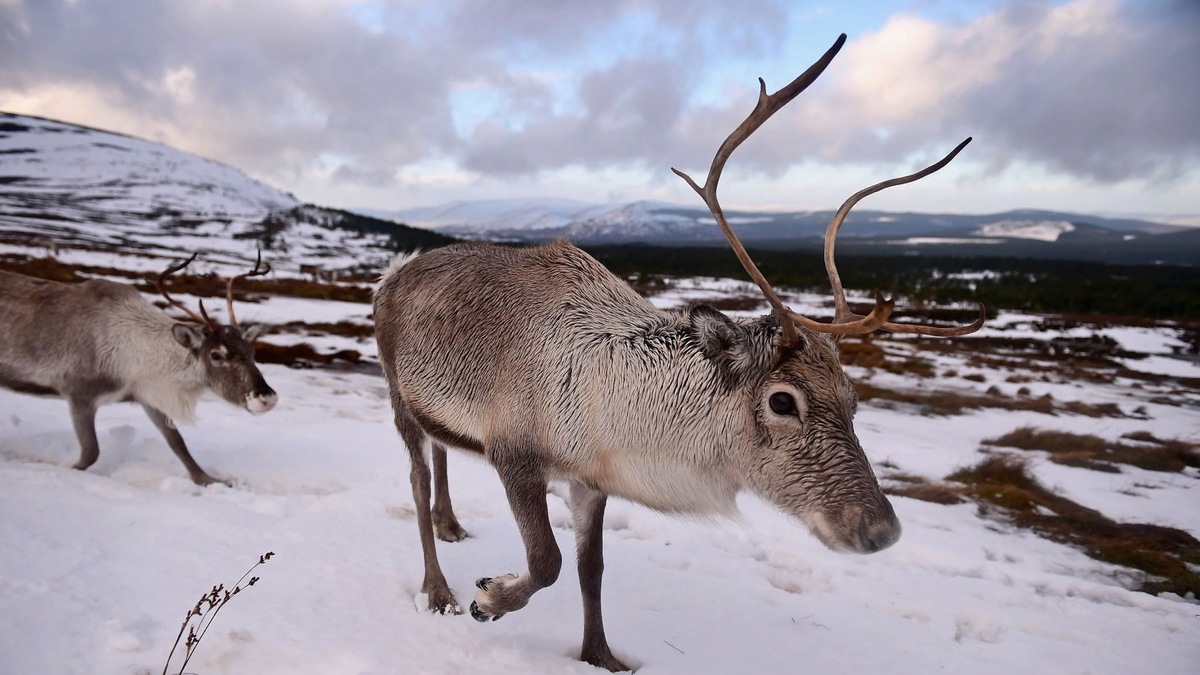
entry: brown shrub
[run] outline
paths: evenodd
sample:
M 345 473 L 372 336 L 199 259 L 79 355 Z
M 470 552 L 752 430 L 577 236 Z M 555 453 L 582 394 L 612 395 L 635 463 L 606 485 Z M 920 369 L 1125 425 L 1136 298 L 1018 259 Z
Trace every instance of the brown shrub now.
M 962 495 L 959 488 L 943 483 L 926 483 L 922 484 L 907 484 L 896 486 L 883 486 L 884 494 L 906 497 L 928 502 L 946 505 L 958 504 L 966 501 L 966 497 Z
M 331 335 L 357 338 L 374 336 L 374 324 L 364 324 L 347 321 L 340 321 L 336 323 L 308 323 L 300 321 L 293 321 L 273 327 L 273 332 L 301 332 L 312 335 Z
M 1138 436 L 1135 440 L 1150 438 L 1155 445 L 1147 448 L 1111 441 L 1092 435 L 1084 435 L 1058 431 L 1041 430 L 1030 427 L 1022 427 L 1000 437 L 983 441 L 987 445 L 1010 447 L 1026 450 L 1038 450 L 1050 453 L 1051 462 L 1109 472 L 1120 472 L 1115 464 L 1125 464 L 1153 471 L 1170 472 L 1182 472 L 1187 466 L 1200 467 L 1200 457 L 1194 444 L 1176 440 L 1160 440 L 1148 432 L 1133 432 Z
M 762 308 L 766 309 L 767 303 L 763 296 L 753 296 L 725 297 L 705 300 L 702 303 L 720 311 L 753 311 Z
M 842 365 L 850 365 L 868 368 L 876 368 L 882 366 L 886 361 L 886 355 L 882 347 L 870 340 L 858 339 L 847 339 L 840 342 L 840 357 Z
M 307 343 L 300 343 L 292 345 L 280 345 L 261 342 L 256 345 L 255 361 L 259 363 L 281 364 L 294 368 L 310 368 L 316 365 L 331 364 L 336 361 L 342 361 L 348 364 L 359 364 L 362 360 L 362 355 L 354 350 L 343 350 L 330 354 L 321 354 L 311 345 Z
M 978 464 L 955 471 L 946 479 L 964 484 L 963 493 L 978 501 L 982 515 L 989 515 L 996 508 L 1017 526 L 1031 530 L 1048 539 L 1078 547 L 1094 559 L 1143 571 L 1151 576 L 1137 584 L 1136 590 L 1149 593 L 1172 592 L 1182 596 L 1189 592 L 1200 594 L 1200 575 L 1193 571 L 1200 563 L 1200 541 L 1188 533 L 1179 529 L 1147 524 L 1119 523 L 1048 490 L 1030 474 L 1025 460 L 1007 454 L 991 455 Z
M 996 409 L 1032 411 L 1051 415 L 1056 414 L 1057 409 L 1053 400 L 1048 397 L 1032 399 L 1019 399 L 983 394 L 964 393 L 956 391 L 942 391 L 922 392 L 907 390 L 903 391 L 878 387 L 868 383 L 860 382 L 854 384 L 861 401 L 874 401 L 878 403 L 897 403 L 917 406 L 924 415 L 957 415 L 969 410 L 992 408 Z

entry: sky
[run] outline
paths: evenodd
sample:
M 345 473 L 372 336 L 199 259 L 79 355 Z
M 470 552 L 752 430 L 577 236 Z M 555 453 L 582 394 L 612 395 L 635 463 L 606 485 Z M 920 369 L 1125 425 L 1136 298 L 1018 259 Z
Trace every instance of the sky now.
M 622 0 L 584 3 L 535 0 L 0 0 L 0 110 L 43 116 L 139 136 L 230 164 L 303 200 L 343 208 L 401 209 L 462 200 L 553 197 L 603 203 L 645 199 L 699 205 L 699 198 L 669 169 L 676 166 L 701 181 L 718 146 L 754 107 L 760 76 L 771 93 L 801 73 L 845 32 L 847 43 L 821 78 L 771 119 L 735 152 L 722 175 L 720 198 L 726 208 L 829 209 L 862 187 L 933 163 L 968 135 L 975 139 L 950 167 L 918 183 L 885 191 L 862 202 L 871 209 L 979 213 L 1029 207 L 1144 216 L 1200 224 L 1200 1 L 1170 0 L 776 2 L 772 0 Z

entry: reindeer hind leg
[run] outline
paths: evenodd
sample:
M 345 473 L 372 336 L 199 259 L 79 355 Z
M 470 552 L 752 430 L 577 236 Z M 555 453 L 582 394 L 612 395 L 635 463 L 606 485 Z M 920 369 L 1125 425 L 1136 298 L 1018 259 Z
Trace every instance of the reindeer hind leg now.
M 437 441 L 432 441 L 432 456 L 434 487 L 434 500 L 432 510 L 432 515 L 435 533 L 438 539 L 448 542 L 455 542 L 463 540 L 469 536 L 462 527 L 454 514 L 448 487 L 447 460 L 446 447 Z
M 441 570 L 437 555 L 430 501 L 430 469 L 426 459 L 425 448 L 428 436 L 420 426 L 395 388 L 391 387 L 390 393 L 397 428 L 409 452 L 410 464 L 410 478 L 424 560 L 425 573 L 421 590 L 428 595 L 428 608 L 431 612 L 457 614 L 462 612 Z

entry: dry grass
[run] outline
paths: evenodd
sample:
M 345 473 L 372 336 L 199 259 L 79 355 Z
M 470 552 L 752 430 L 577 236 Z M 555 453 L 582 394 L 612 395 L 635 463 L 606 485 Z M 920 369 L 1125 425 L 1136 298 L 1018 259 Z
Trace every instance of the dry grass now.
M 901 496 L 938 504 L 947 505 L 959 504 L 968 501 L 957 487 L 943 483 L 930 483 L 926 482 L 917 484 L 910 483 L 898 485 L 887 485 L 882 489 L 887 495 Z
M 327 335 L 357 338 L 374 337 L 374 324 L 365 324 L 346 321 L 340 321 L 336 323 L 310 323 L 299 321 L 284 323 L 272 327 L 272 332 L 285 332 L 302 333 L 310 335 Z
M 936 376 L 934 364 L 927 360 L 909 357 L 896 357 L 890 354 L 878 343 L 869 337 L 851 338 L 842 340 L 839 346 L 841 363 L 870 369 L 877 368 L 896 374 L 909 374 L 924 378 L 931 378 Z
M 79 282 L 95 276 L 102 276 L 135 279 L 141 276 L 137 273 L 108 267 L 64 264 L 52 258 L 32 258 L 25 255 L 0 255 L 0 270 L 8 271 L 53 281 L 66 282 Z
M 757 296 L 745 296 L 718 298 L 703 300 L 702 304 L 706 305 L 723 312 L 730 311 L 747 311 L 764 310 L 769 309 L 768 304 L 762 295 Z
M 329 365 L 339 361 L 349 365 L 357 365 L 362 363 L 362 355 L 356 350 L 343 350 L 330 354 L 321 354 L 311 345 L 307 343 L 302 343 L 286 346 L 260 342 L 256 345 L 255 359 L 258 363 L 281 364 L 293 368 L 310 368 L 320 365 Z
M 1030 474 L 1025 460 L 1009 454 L 997 454 L 977 464 L 955 472 L 946 478 L 962 484 L 961 493 L 979 502 L 981 514 L 1004 516 L 1019 527 L 1032 530 L 1045 538 L 1077 547 L 1094 559 L 1143 571 L 1148 576 L 1134 589 L 1152 594 L 1171 592 L 1182 596 L 1190 592 L 1200 595 L 1200 575 L 1195 570 L 1200 564 L 1200 541 L 1183 530 L 1148 524 L 1119 523 L 1048 490 Z
M 1036 398 L 1023 397 L 1013 398 L 995 392 L 980 394 L 949 390 L 919 391 L 889 389 L 858 381 L 855 385 L 860 401 L 871 401 L 882 408 L 900 404 L 915 406 L 922 414 L 936 416 L 960 415 L 972 410 L 995 409 L 1029 411 L 1052 415 L 1068 413 L 1098 418 L 1105 417 L 1130 417 L 1114 404 L 1090 404 L 1079 402 L 1057 402 L 1047 394 Z
M 158 272 L 141 273 L 105 267 L 62 263 L 52 258 L 33 258 L 22 255 L 0 255 L 0 269 L 54 281 L 67 282 L 79 282 L 91 277 L 100 276 L 129 279 L 132 285 L 142 292 L 157 293 L 152 281 L 158 277 Z M 264 279 L 243 279 L 234 289 L 234 299 L 243 302 L 257 302 L 259 293 L 359 303 L 370 303 L 371 291 L 367 286 L 338 283 L 329 284 L 294 278 Z M 173 293 L 188 294 L 203 298 L 210 297 L 224 298 L 226 293 L 225 280 L 214 275 L 199 275 L 179 274 L 171 277 L 169 290 Z
M 253 586 L 259 581 L 259 577 L 250 575 L 258 567 L 267 563 L 275 554 L 270 551 L 260 557 L 259 561 L 246 571 L 230 591 L 223 584 L 212 587 L 210 591 L 202 595 L 194 607 L 188 612 L 164 664 L 163 675 L 167 674 L 171 661 L 186 631 L 185 651 L 181 654 L 184 658 L 177 675 L 183 675 L 188 664 L 218 613 L 241 592 Z
M 1200 457 L 1194 444 L 1177 440 L 1162 440 L 1145 431 L 1125 435 L 1132 440 L 1142 441 L 1145 445 L 1134 445 L 1111 441 L 1092 435 L 1084 435 L 1058 431 L 1041 430 L 1030 427 L 1022 427 L 1000 437 L 984 441 L 988 445 L 1010 447 L 1024 450 L 1048 452 L 1051 462 L 1113 473 L 1120 473 L 1119 463 L 1159 472 L 1181 472 L 1187 467 L 1200 467 Z

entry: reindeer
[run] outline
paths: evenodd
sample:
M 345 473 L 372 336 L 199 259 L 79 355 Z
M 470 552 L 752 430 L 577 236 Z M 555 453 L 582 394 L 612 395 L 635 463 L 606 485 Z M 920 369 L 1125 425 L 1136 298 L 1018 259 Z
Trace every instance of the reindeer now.
M 499 474 L 527 552 L 528 573 L 479 578 L 470 614 L 479 621 L 495 620 L 526 605 L 533 593 L 557 580 L 562 560 L 549 521 L 545 496 L 549 480 L 569 481 L 584 618 L 581 660 L 612 671 L 628 670 L 607 645 L 601 616 L 602 522 L 607 498 L 612 495 L 664 512 L 682 514 L 733 514 L 738 492 L 751 491 L 803 523 L 827 548 L 864 554 L 887 548 L 900 537 L 901 525 L 877 481 L 852 427 L 857 395 L 839 363 L 837 337 L 884 330 L 932 335 L 964 335 L 983 326 L 984 311 L 971 326 L 936 327 L 888 322 L 894 303 L 877 293 L 874 308 L 866 317 L 850 311 L 834 263 L 834 240 L 848 212 L 861 198 L 887 187 L 916 180 L 945 166 L 967 142 L 936 164 L 910 176 L 886 181 L 855 194 L 839 210 L 825 233 L 825 259 L 837 310 L 832 324 L 791 313 L 758 270 L 728 225 L 715 195 L 722 168 L 736 147 L 820 75 L 846 40 L 843 34 L 816 64 L 770 97 L 762 80 L 756 109 L 720 146 L 703 187 L 673 168 L 705 201 L 734 250 L 773 308 L 771 314 L 752 320 L 734 319 L 704 304 L 681 311 L 659 310 L 587 254 L 565 241 L 523 250 L 477 242 L 457 244 L 394 262 L 375 289 L 374 308 L 378 346 L 398 430 L 407 448 L 425 570 L 422 589 L 433 612 L 462 612 L 438 564 L 434 537 L 453 542 L 467 536 L 453 513 L 447 484 L 445 446 L 480 454 Z M 431 446 L 436 489 L 432 509 L 426 443 Z
M 301 264 L 299 267 L 299 274 L 311 277 L 311 280 L 318 283 L 322 280 L 321 277 L 325 270 L 322 266 L 313 264 Z
M 59 252 L 58 246 L 54 239 L 48 236 L 37 236 L 32 240 L 32 244 L 42 248 L 46 253 L 45 257 L 52 258 L 56 258 Z
M 167 268 L 154 283 L 169 304 L 183 310 L 195 323 L 177 322 L 154 306 L 131 286 L 97 278 L 76 284 L 61 283 L 0 271 L 0 387 L 23 393 L 66 398 L 82 454 L 73 468 L 83 470 L 95 463 L 100 453 L 93 420 L 99 406 L 116 401 L 139 403 L 198 486 L 216 482 L 193 460 L 174 421 L 191 421 L 197 401 L 206 388 L 254 414 L 266 413 L 278 399 L 255 365 L 253 342 L 262 330 L 260 326 L 239 327 L 233 311 L 233 285 L 238 280 L 267 273 L 271 265 L 262 265 L 260 256 L 253 271 L 227 280 L 228 325 L 221 325 L 208 317 L 201 301 L 199 315 L 170 297 L 164 285 L 167 277 L 183 269 L 196 258 L 195 254 L 183 262 Z

